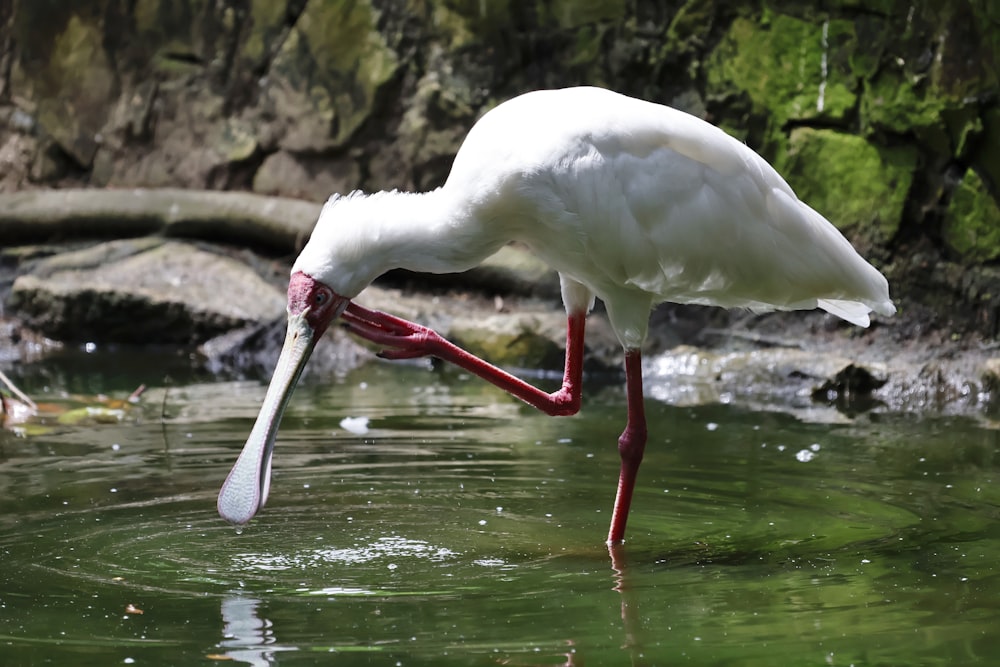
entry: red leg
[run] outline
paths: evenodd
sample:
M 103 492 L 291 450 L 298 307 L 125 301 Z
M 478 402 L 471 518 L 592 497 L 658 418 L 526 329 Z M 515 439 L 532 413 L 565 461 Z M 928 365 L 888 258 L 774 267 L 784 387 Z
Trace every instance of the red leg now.
M 586 312 L 569 313 L 568 318 L 565 369 L 562 387 L 554 393 L 547 393 L 500 369 L 451 343 L 429 328 L 377 311 L 373 311 L 351 303 L 344 312 L 343 318 L 352 332 L 376 344 L 393 348 L 380 353 L 384 358 L 396 359 L 434 356 L 458 366 L 488 381 L 529 404 L 550 415 L 571 415 L 577 413 L 581 403 L 583 355 Z
M 625 357 L 627 399 L 628 412 L 627 424 L 618 441 L 618 447 L 621 459 L 621 471 L 607 543 L 611 545 L 623 543 L 626 524 L 638 470 L 643 457 L 647 435 L 642 384 L 641 355 L 640 350 L 626 350 Z

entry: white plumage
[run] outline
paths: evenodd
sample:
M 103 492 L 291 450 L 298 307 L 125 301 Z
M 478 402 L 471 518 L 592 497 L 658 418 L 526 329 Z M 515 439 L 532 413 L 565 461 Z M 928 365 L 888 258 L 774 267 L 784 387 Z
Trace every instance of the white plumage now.
M 714 126 L 681 111 L 595 88 L 531 92 L 499 105 L 476 123 L 459 151 L 444 187 L 421 195 L 391 192 L 334 196 L 324 207 L 311 238 L 294 265 L 289 290 L 289 334 L 256 426 L 219 496 L 219 513 L 234 523 L 246 523 L 266 500 L 271 454 L 281 413 L 316 338 L 341 313 L 354 333 L 391 349 L 383 355 L 395 359 L 431 355 L 456 363 L 550 414 L 572 414 L 579 408 L 585 317 L 597 296 L 605 303 L 613 328 L 625 349 L 628 423 L 618 443 L 623 461 L 608 543 L 621 542 L 646 435 L 642 395 L 640 352 L 652 305 L 664 301 L 748 308 L 756 311 L 821 308 L 855 324 L 868 327 L 870 311 L 890 316 L 894 311 L 886 279 L 861 257 L 833 225 L 796 197 L 786 182 L 755 152 Z M 523 243 L 559 272 L 568 319 L 566 371 L 562 388 L 549 395 L 452 345 L 431 330 L 350 302 L 383 272 L 397 267 L 434 273 L 468 270 L 512 240 Z

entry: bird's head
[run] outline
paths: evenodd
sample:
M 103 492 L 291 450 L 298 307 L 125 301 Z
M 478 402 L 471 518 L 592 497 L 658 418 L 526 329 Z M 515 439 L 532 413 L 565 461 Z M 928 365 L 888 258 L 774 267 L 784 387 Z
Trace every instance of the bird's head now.
M 350 302 L 348 298 L 337 293 L 330 287 L 302 271 L 297 271 L 291 275 L 287 295 L 287 310 L 290 321 L 294 317 L 301 317 L 311 330 L 311 336 L 317 339 L 323 334 L 333 320 L 340 316 Z
M 318 311 L 319 304 L 311 302 L 302 303 L 299 297 L 309 296 L 323 298 L 330 294 L 352 300 L 385 270 L 385 260 L 380 244 L 380 224 L 377 204 L 380 198 L 356 192 L 342 197 L 335 194 L 324 206 L 308 241 L 294 263 L 288 292 L 290 312 L 293 305 L 303 305 Z

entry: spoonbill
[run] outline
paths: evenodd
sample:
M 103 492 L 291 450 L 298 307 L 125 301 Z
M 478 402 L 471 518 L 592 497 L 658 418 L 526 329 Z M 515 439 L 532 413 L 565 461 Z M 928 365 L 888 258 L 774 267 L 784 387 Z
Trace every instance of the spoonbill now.
M 272 455 L 280 419 L 313 347 L 332 321 L 342 316 L 349 331 L 384 348 L 380 356 L 391 359 L 431 356 L 456 364 L 548 414 L 573 415 L 580 409 L 585 322 L 597 296 L 605 304 L 608 318 L 624 350 L 627 420 L 618 442 L 621 466 L 607 544 L 622 543 L 637 475 L 647 439 L 640 355 L 652 306 L 667 301 L 763 311 L 819 308 L 864 328 L 872 311 L 888 316 L 895 312 L 884 276 L 861 257 L 835 226 L 799 199 L 778 173 L 750 148 L 713 125 L 682 111 L 597 88 L 580 87 L 530 92 L 504 102 L 485 114 L 469 131 L 443 187 L 424 193 L 384 192 L 331 197 L 322 210 L 311 237 L 291 269 L 286 339 L 256 422 L 218 497 L 219 514 L 233 524 L 246 524 L 265 503 L 269 490 Z M 468 270 L 513 240 L 526 246 L 558 272 L 568 321 L 564 378 L 560 388 L 550 394 L 457 347 L 429 328 L 359 305 L 352 300 L 377 277 L 392 268 L 438 273 Z

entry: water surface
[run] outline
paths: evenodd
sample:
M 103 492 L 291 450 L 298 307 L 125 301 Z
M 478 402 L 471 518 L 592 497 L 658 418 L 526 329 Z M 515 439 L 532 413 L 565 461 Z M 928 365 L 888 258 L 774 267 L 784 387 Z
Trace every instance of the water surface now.
M 460 373 L 388 364 L 373 364 L 342 378 L 306 382 L 296 393 L 280 433 L 269 506 L 240 534 L 215 515 L 215 494 L 246 438 L 265 389 L 258 381 L 211 381 L 187 371 L 185 359 L 147 355 L 128 360 L 97 354 L 25 370 L 18 379 L 29 393 L 62 409 L 87 404 L 97 392 L 123 397 L 143 381 L 150 389 L 117 423 L 47 421 L 25 438 L 0 434 L 0 664 L 280 664 L 475 665 L 990 665 L 1000 663 L 1000 495 L 997 432 L 983 419 L 874 413 L 816 424 L 778 411 L 727 405 L 682 407 L 648 399 L 650 437 L 624 547 L 609 554 L 604 544 L 617 475 L 616 439 L 625 418 L 624 394 L 618 384 L 588 383 L 580 416 L 549 418 Z

